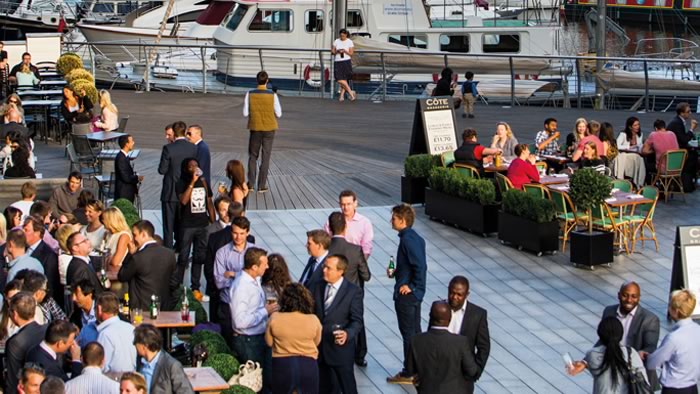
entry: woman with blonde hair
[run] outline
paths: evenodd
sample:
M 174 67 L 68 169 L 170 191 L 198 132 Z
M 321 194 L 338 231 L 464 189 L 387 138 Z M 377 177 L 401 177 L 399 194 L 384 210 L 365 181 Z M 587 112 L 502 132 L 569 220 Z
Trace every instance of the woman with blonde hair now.
M 575 122 L 574 128 L 571 133 L 567 135 L 566 144 L 566 156 L 570 158 L 576 150 L 580 141 L 589 133 L 588 125 L 588 121 L 584 118 L 578 118 Z
M 62 285 L 66 285 L 67 269 L 73 257 L 68 249 L 67 242 L 68 237 L 75 232 L 80 230 L 81 225 L 78 223 L 76 224 L 63 224 L 55 231 L 55 238 L 59 245 L 58 263 L 60 282 Z
M 518 140 L 514 135 L 511 128 L 507 122 L 497 122 L 496 131 L 492 141 L 491 148 L 494 149 L 501 149 L 506 160 L 511 161 L 516 157 L 515 150 L 515 146 L 518 145 Z
M 245 180 L 245 173 L 243 165 L 239 160 L 231 160 L 227 162 L 226 169 L 226 176 L 231 180 L 231 184 L 229 190 L 224 185 L 220 184 L 218 189 L 219 193 L 228 195 L 232 201 L 240 203 L 245 206 L 244 202 L 249 192 L 249 188 Z
M 106 247 L 109 252 L 110 256 L 108 263 L 115 267 L 119 267 L 124 260 L 128 251 L 128 245 L 132 239 L 132 234 L 130 229 L 122 212 L 117 207 L 110 207 L 103 212 L 101 218 L 104 226 L 108 233 L 106 241 Z
M 101 115 L 94 123 L 95 131 L 110 131 L 117 130 L 119 126 L 118 121 L 118 110 L 115 104 L 112 102 L 110 93 L 105 89 L 99 91 L 99 105 L 101 109 Z
M 28 65 L 22 63 L 22 67 L 16 75 L 17 81 L 17 87 L 33 87 L 39 83 L 39 79 L 36 76 L 32 71 Z
M 6 99 L 4 104 L 2 108 L 2 114 L 4 118 L 2 123 L 7 123 L 9 120 L 9 114 L 13 111 L 17 111 L 21 119 L 19 123 L 24 124 L 24 110 L 22 106 L 22 102 L 20 97 L 15 93 L 11 93 Z
M 136 372 L 125 372 L 120 379 L 120 394 L 147 394 L 148 390 L 144 376 Z

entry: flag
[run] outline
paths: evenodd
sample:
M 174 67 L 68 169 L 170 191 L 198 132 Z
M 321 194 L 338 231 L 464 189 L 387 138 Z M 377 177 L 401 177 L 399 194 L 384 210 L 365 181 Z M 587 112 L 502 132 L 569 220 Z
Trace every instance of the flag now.
M 61 33 L 65 30 L 66 26 L 66 22 L 62 14 L 60 20 L 60 22 L 59 20 L 57 31 Z

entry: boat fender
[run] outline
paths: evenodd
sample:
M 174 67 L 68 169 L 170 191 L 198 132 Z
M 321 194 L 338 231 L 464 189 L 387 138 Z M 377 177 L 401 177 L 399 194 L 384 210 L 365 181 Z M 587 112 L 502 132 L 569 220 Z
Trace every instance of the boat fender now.
M 310 86 L 314 88 L 320 88 L 323 81 L 317 80 L 311 80 L 311 74 L 312 68 L 310 64 L 307 64 L 303 72 L 303 76 L 306 83 Z M 330 77 L 330 72 L 327 67 L 324 71 L 324 80 L 325 82 L 329 81 Z

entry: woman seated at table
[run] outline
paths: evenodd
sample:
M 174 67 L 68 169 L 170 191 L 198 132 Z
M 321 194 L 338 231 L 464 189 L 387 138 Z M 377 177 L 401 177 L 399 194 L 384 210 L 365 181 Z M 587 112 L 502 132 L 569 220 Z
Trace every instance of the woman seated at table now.
M 73 124 L 82 124 L 89 123 L 92 119 L 92 114 L 93 104 L 90 99 L 86 94 L 84 90 L 80 92 L 82 94 L 78 95 L 71 86 L 65 86 L 63 89 L 63 98 L 61 106 L 61 113 L 65 121 L 72 125 Z
M 16 75 L 17 83 L 17 87 L 33 87 L 37 85 L 40 81 L 32 71 L 28 65 L 22 63 L 22 67 Z
M 540 178 L 539 173 L 535 165 L 536 160 L 536 156 L 530 153 L 528 144 L 519 144 L 515 146 L 514 150 L 517 157 L 513 160 L 508 169 L 507 176 L 516 189 L 522 189 L 522 185 L 534 182 L 539 182 Z
M 227 189 L 223 184 L 219 184 L 218 191 L 219 193 L 228 195 L 232 201 L 240 203 L 245 207 L 245 203 L 244 202 L 249 192 L 248 186 L 245 180 L 245 172 L 242 163 L 238 160 L 231 160 L 227 162 L 226 169 L 226 176 L 231 182 L 230 188 Z
M 566 148 L 565 152 L 567 157 L 570 159 L 578 146 L 578 142 L 582 140 L 588 133 L 588 121 L 584 118 L 579 118 L 575 121 L 575 125 L 573 131 L 567 135 L 566 142 Z
M 500 149 L 503 153 L 503 158 L 508 161 L 511 161 L 518 156 L 515 152 L 515 146 L 518 145 L 518 140 L 514 135 L 510 126 L 505 122 L 499 122 L 497 125 L 495 134 L 492 140 L 491 147 L 493 149 Z
M 603 155 L 606 159 L 610 167 L 613 162 L 618 155 L 619 152 L 617 147 L 617 143 L 614 137 L 614 127 L 608 122 L 603 122 L 600 129 L 599 138 L 603 144 Z
M 12 93 L 6 98 L 2 108 L 1 112 L 3 116 L 3 123 L 9 123 L 11 118 L 10 113 L 12 111 L 17 111 L 19 115 L 19 123 L 24 124 L 24 110 L 22 106 L 22 102 L 20 98 L 16 93 Z
M 117 130 L 119 126 L 118 117 L 118 110 L 115 104 L 112 103 L 111 96 L 109 92 L 103 89 L 99 94 L 99 103 L 101 110 L 101 114 L 97 120 L 93 123 L 93 131 L 112 131 Z
M 33 169 L 35 169 L 36 158 L 33 153 L 34 144 L 32 139 L 24 137 L 19 131 L 13 131 L 8 132 L 5 138 L 5 143 L 3 147 L 0 151 L 0 159 L 3 163 L 3 168 L 7 169 L 12 166 L 13 162 L 12 155 L 12 151 L 18 146 L 24 146 L 29 152 L 29 166 Z
M 620 133 L 617 139 L 617 145 L 620 150 L 629 150 L 637 152 L 640 152 L 643 145 L 643 134 L 641 130 L 639 118 L 634 117 L 629 117 L 626 121 L 625 129 Z
M 604 161 L 599 157 L 597 147 L 594 141 L 589 141 L 584 145 L 582 157 L 579 163 L 579 168 L 592 168 L 596 171 L 605 174 L 606 168 Z
M 583 154 L 584 146 L 589 142 L 593 142 L 596 147 L 598 157 L 604 158 L 604 146 L 601 140 L 599 139 L 598 134 L 600 131 L 600 124 L 595 121 L 591 121 L 584 137 L 579 140 L 576 148 L 574 152 L 571 157 L 572 161 L 579 161 L 579 160 Z
M 12 166 L 8 168 L 4 171 L 4 179 L 15 178 L 36 178 L 36 175 L 29 163 L 30 157 L 30 153 L 28 149 L 25 145 L 18 145 L 15 147 L 13 146 L 11 155 L 12 161 Z

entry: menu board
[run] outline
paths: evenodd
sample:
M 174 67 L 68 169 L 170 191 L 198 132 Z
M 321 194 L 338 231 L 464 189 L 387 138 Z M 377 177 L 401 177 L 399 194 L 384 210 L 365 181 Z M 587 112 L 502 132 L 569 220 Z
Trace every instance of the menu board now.
M 440 154 L 444 152 L 457 150 L 458 145 L 457 140 L 455 115 L 452 97 L 445 96 L 443 97 L 436 97 L 422 98 L 417 100 L 414 116 L 412 136 L 410 144 L 409 155 L 424 153 L 434 154 Z
M 687 289 L 693 292 L 697 298 L 700 298 L 700 225 L 695 226 L 677 226 L 674 256 L 671 281 L 670 291 L 681 289 Z M 694 318 L 700 318 L 700 301 L 691 315 Z

